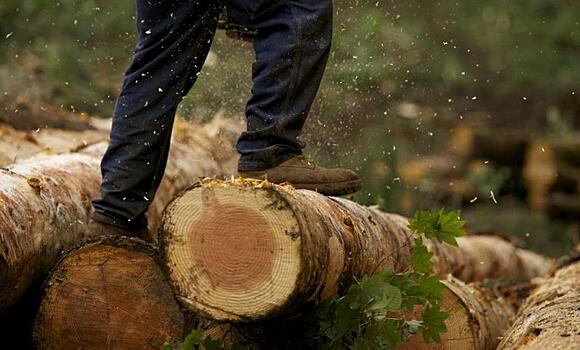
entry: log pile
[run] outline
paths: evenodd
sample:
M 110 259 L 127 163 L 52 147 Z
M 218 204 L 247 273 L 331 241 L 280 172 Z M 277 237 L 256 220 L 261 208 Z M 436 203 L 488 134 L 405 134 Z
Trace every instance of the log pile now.
M 108 143 L 101 142 L 80 150 L 75 153 L 37 156 L 17 163 L 5 169 L 0 169 L 0 277 L 0 310 L 12 305 L 35 280 L 51 268 L 61 252 L 77 245 L 86 237 L 86 227 L 91 209 L 90 200 L 98 195 L 100 180 L 99 163 Z M 167 173 L 149 212 L 150 228 L 155 232 L 163 208 L 174 195 L 207 174 L 218 176 L 228 176 L 234 173 L 237 159 L 234 147 L 238 124 L 218 120 L 203 127 L 177 123 L 173 140 L 173 148 L 168 162 Z
M 400 159 L 392 167 L 386 170 L 379 166 L 374 166 L 371 174 L 371 178 L 381 178 L 381 173 L 388 173 L 395 183 L 400 181 L 404 184 L 398 205 L 411 214 L 419 204 L 440 207 L 453 203 L 465 207 L 481 206 L 481 208 L 501 202 L 500 197 L 509 198 L 512 205 L 551 220 L 564 223 L 572 234 L 580 234 L 580 141 L 580 133 L 576 132 L 563 136 L 540 136 L 517 130 L 496 128 L 492 129 L 471 125 L 463 125 L 452 129 L 447 147 L 443 153 L 426 155 L 410 159 Z M 384 181 L 370 186 L 381 192 L 385 185 Z
M 370 209 L 340 198 L 330 198 L 308 191 L 244 180 L 229 182 L 209 180 L 180 195 L 166 210 L 161 230 L 161 254 L 158 260 L 168 273 L 167 281 L 155 276 L 156 281 L 171 287 L 184 310 L 209 317 L 210 321 L 205 327 L 208 333 L 226 343 L 247 343 L 246 349 L 279 349 L 281 339 L 292 344 L 300 341 L 281 317 L 290 315 L 335 296 L 360 278 L 390 266 L 401 271 L 409 268 L 409 251 L 412 240 L 404 218 Z M 86 331 L 113 336 L 120 331 L 112 322 L 138 322 L 125 313 L 136 302 L 129 298 L 113 299 L 115 307 L 107 307 L 95 302 L 90 303 L 88 320 L 82 312 L 89 294 L 98 300 L 105 300 L 111 281 L 115 281 L 114 290 L 135 291 L 144 304 L 160 298 L 155 290 L 145 291 L 124 274 L 133 272 L 134 260 L 117 258 L 110 268 L 101 267 L 102 255 L 108 256 L 112 243 L 101 239 L 64 255 L 45 285 L 44 297 L 36 325 L 36 337 L 42 348 L 78 346 Z M 460 238 L 460 247 L 454 248 L 431 243 L 430 247 L 437 257 L 436 271 L 442 275 L 452 272 L 469 281 L 478 281 L 489 277 L 523 281 L 546 274 L 551 266 L 550 261 L 538 255 L 516 248 L 499 237 L 473 237 Z M 443 349 L 493 349 L 511 322 L 514 311 L 511 305 L 476 285 L 466 285 L 453 277 L 445 281 L 446 288 L 443 308 L 451 314 L 446 324 L 449 330 L 443 337 Z M 406 348 L 434 349 L 415 336 Z M 142 348 L 142 338 L 131 338 L 132 344 L 124 343 L 125 348 Z M 93 277 L 106 269 L 110 278 L 105 281 Z M 68 325 L 82 323 L 72 336 Z M 224 321 L 244 321 L 242 325 L 219 324 Z M 165 324 L 160 334 L 171 334 Z M 162 304 L 173 305 L 172 299 Z M 122 331 L 132 325 L 124 324 Z M 56 335 L 46 339 L 45 334 Z
M 485 161 L 497 166 L 511 169 L 511 178 L 525 184 L 528 204 L 535 210 L 542 212 L 546 212 L 556 218 L 574 220 L 580 217 L 580 212 L 578 208 L 580 201 L 580 134 L 572 134 L 565 137 L 536 137 L 516 130 L 504 129 L 487 130 L 480 127 L 463 126 L 455 129 L 452 134 L 449 147 L 450 152 L 462 160 L 459 164 L 466 164 Z
M 152 243 L 124 237 L 86 237 L 91 198 L 96 197 L 100 181 L 99 160 L 106 148 L 107 128 L 93 121 L 59 112 L 54 118 L 68 122 L 42 121 L 41 130 L 24 130 L 26 125 L 0 126 L 0 168 L 0 195 L 0 313 L 23 296 L 33 283 L 48 274 L 42 288 L 42 301 L 34 323 L 34 339 L 38 349 L 160 349 L 164 344 L 177 342 L 198 325 L 223 344 L 244 344 L 243 349 L 301 349 L 302 336 L 292 325 L 299 314 L 343 293 L 360 279 L 389 268 L 400 272 L 410 270 L 410 254 L 415 237 L 404 217 L 361 206 L 347 199 L 326 197 L 314 192 L 250 180 L 227 181 L 208 179 L 191 186 L 203 176 L 223 177 L 234 173 L 237 160 L 234 144 L 241 125 L 219 118 L 204 126 L 176 122 L 167 172 L 149 214 Z M 486 284 L 489 279 L 512 285 L 548 275 L 553 263 L 547 258 L 519 248 L 498 236 L 468 236 L 460 238 L 458 248 L 430 241 L 424 242 L 434 255 L 434 272 L 444 278 L 445 290 L 442 308 L 450 314 L 440 345 L 426 343 L 414 335 L 402 349 L 495 349 L 501 340 L 500 349 L 544 348 L 549 343 L 567 349 L 578 342 L 578 263 L 572 263 L 548 279 L 534 281 L 538 285 L 513 319 L 519 306 Z M 18 109 L 43 114 L 20 100 Z M 65 127 L 61 129 L 44 128 L 48 125 Z M 39 109 L 53 115 L 54 109 Z M 560 186 L 570 186 L 565 180 Z
M 60 108 L 48 104 L 35 102 L 24 96 L 14 96 L 5 94 L 0 96 L 0 124 L 9 125 L 17 129 L 24 130 L 32 130 L 46 128 L 73 130 L 80 131 L 84 130 L 95 129 L 90 117 L 85 114 L 79 114 L 67 112 Z

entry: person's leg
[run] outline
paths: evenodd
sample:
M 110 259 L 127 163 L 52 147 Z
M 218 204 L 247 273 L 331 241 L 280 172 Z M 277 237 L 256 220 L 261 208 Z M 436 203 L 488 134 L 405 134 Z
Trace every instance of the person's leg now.
M 256 59 L 253 68 L 253 83 L 252 96 L 246 108 L 247 132 L 243 133 L 238 142 L 238 150 L 241 156 L 238 168 L 240 176 L 267 180 L 276 183 L 290 182 L 297 188 L 315 190 L 328 195 L 341 195 L 355 192 L 363 186 L 361 180 L 355 172 L 347 169 L 327 169 L 314 165 L 300 156 L 304 147 L 298 138 L 319 87 L 329 54 L 332 36 L 332 0 L 222 0 L 233 20 L 255 32 L 253 36 Z
M 272 168 L 281 163 L 300 154 L 304 146 L 297 138 L 301 131 L 311 106 L 317 93 L 329 54 L 332 36 L 332 0 L 221 0 L 228 10 L 233 20 L 257 32 L 253 39 L 256 58 L 253 68 L 253 83 L 252 96 L 247 106 L 246 115 L 248 124 L 247 132 L 243 133 L 238 142 L 238 150 L 241 155 L 239 166 L 240 171 L 257 171 Z
M 162 179 L 167 160 L 174 116 L 178 104 L 194 83 L 207 55 L 216 29 L 219 12 L 216 1 L 198 0 L 137 0 L 137 23 L 139 35 L 139 42 L 135 50 L 134 59 L 126 73 L 122 90 L 116 104 L 109 148 L 103 158 L 101 166 L 103 178 L 100 198 L 93 201 L 94 210 L 93 220 L 131 230 L 142 229 L 146 224 L 146 212 Z

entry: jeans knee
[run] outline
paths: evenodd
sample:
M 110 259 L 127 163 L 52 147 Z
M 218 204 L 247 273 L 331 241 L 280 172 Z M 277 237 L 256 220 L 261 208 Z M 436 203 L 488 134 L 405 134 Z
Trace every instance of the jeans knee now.
M 320 52 L 326 52 L 330 50 L 332 39 L 332 1 L 323 0 L 312 6 L 305 6 L 296 11 L 294 15 L 297 42 L 295 43 L 299 48 L 316 50 Z

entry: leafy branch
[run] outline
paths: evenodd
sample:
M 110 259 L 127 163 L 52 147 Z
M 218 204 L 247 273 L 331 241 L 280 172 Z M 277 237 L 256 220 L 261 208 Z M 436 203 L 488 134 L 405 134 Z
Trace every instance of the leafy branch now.
M 412 270 L 400 273 L 389 270 L 366 278 L 351 287 L 346 294 L 320 307 L 316 313 L 315 329 L 312 347 L 319 350 L 344 349 L 360 350 L 365 349 L 394 349 L 412 335 L 421 333 L 426 343 L 433 341 L 441 342 L 441 333 L 446 332 L 445 321 L 449 315 L 441 310 L 440 304 L 445 286 L 436 275 L 432 273 L 433 264 L 432 255 L 424 244 L 424 239 L 431 239 L 457 246 L 456 238 L 464 235 L 463 228 L 466 222 L 459 219 L 459 212 L 440 212 L 418 211 L 410 222 L 408 227 L 415 232 L 416 236 L 410 259 Z

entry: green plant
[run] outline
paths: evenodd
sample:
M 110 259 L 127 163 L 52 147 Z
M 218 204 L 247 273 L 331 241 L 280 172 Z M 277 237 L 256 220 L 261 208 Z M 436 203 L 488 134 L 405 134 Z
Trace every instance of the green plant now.
M 197 328 L 192 331 L 181 343 L 175 346 L 169 344 L 165 344 L 161 350 L 195 350 L 199 349 L 212 350 L 226 350 L 222 346 L 218 340 L 213 339 L 209 336 L 205 336 L 201 328 Z M 231 350 L 235 350 L 237 347 L 233 346 Z
M 423 239 L 427 238 L 457 246 L 456 237 L 462 236 L 465 222 L 459 219 L 459 212 L 446 213 L 442 210 L 437 212 L 418 211 L 408 227 L 418 234 L 411 252 L 411 265 L 414 270 L 400 273 L 389 270 L 366 278 L 351 287 L 345 295 L 317 309 L 313 342 L 313 349 L 394 349 L 413 334 L 421 333 L 425 342 L 435 341 L 440 343 L 440 334 L 446 331 L 445 322 L 448 313 L 441 311 L 440 305 L 443 295 L 444 285 L 431 271 L 433 266 L 432 255 L 423 243 Z M 421 310 L 421 317 L 417 318 L 416 310 Z

